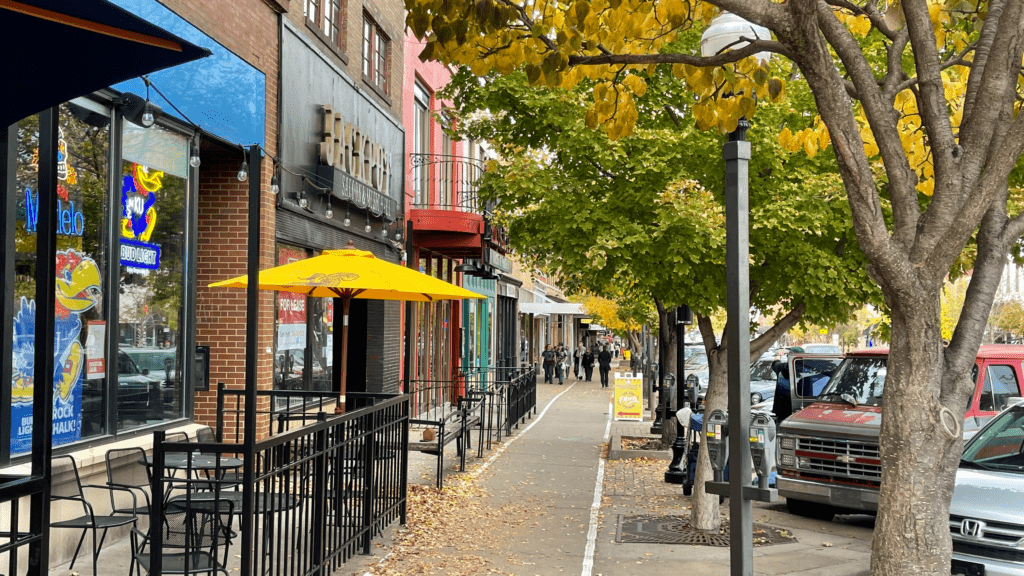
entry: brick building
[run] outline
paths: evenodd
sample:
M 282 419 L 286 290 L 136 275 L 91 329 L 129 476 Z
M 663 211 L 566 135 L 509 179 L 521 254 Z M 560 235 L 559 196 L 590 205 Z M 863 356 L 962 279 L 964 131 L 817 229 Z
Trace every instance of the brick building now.
M 55 400 L 54 450 L 74 456 L 86 482 L 105 483 L 104 454 L 111 446 L 151 448 L 154 429 L 181 429 L 192 435 L 198 426 L 216 424 L 216 383 L 239 389 L 245 385 L 246 300 L 244 290 L 207 288 L 211 282 L 246 273 L 247 200 L 252 179 L 259 181 L 261 211 L 260 269 L 349 243 L 396 264 L 402 261 L 404 132 L 401 119 L 404 9 L 400 1 L 274 0 L 110 0 L 118 7 L 212 52 L 209 57 L 118 84 L 60 105 L 60 219 L 67 220 L 58 233 L 58 261 L 69 278 L 59 316 L 55 363 L 63 367 Z M 329 390 L 335 362 L 333 301 L 293 294 L 259 293 L 258 389 Z M 26 334 L 34 315 L 35 237 L 37 115 L 13 126 L 2 148 L 6 159 L 5 199 L 13 198 L 17 213 L 3 219 L 4 246 L 15 247 L 2 261 L 5 285 L 15 287 L 1 309 L 6 333 Z M 350 325 L 349 390 L 398 391 L 402 345 L 399 303 L 355 301 Z M 0 394 L 11 400 L 0 448 L 0 467 L 26 463 L 31 446 L 32 386 L 32 341 L 22 336 L 2 349 L 14 359 L 0 363 Z M 78 534 L 54 530 L 49 543 L 51 565 L 68 561 Z M 71 512 L 55 506 L 54 521 Z M 151 121 L 141 112 L 162 108 Z

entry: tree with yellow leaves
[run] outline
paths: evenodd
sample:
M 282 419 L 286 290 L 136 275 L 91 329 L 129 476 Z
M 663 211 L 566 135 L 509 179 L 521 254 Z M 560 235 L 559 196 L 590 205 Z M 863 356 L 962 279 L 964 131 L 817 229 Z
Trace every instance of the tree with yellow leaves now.
M 477 73 L 508 73 L 521 67 L 534 84 L 567 87 L 586 79 L 594 82 L 589 123 L 616 138 L 628 137 L 636 121 L 634 97 L 647 89 L 640 72 L 664 63 L 692 91 L 693 99 L 679 104 L 693 107 L 698 127 L 730 132 L 741 116 L 756 116 L 757 101 L 785 99 L 788 82 L 806 83 L 816 103 L 803 122 L 777 126 L 781 145 L 811 153 L 831 148 L 845 187 L 860 247 L 891 311 L 891 346 L 881 438 L 882 480 L 871 574 L 949 574 L 951 539 L 944 527 L 963 438 L 948 436 L 937 422 L 944 409 L 962 414 L 972 389 L 970 375 L 1008 250 L 1024 232 L 1024 218 L 1007 208 L 1019 176 L 1013 170 L 1024 148 L 1024 118 L 1020 117 L 1024 0 L 569 0 L 407 0 L 410 29 L 428 41 L 422 57 L 469 65 Z M 708 58 L 674 48 L 679 38 L 700 33 L 722 9 L 770 30 L 774 39 L 755 38 Z M 941 297 L 944 281 L 969 241 L 976 242 L 977 254 L 963 310 L 947 347 L 941 333 Z M 779 56 L 769 67 L 749 57 L 763 51 Z

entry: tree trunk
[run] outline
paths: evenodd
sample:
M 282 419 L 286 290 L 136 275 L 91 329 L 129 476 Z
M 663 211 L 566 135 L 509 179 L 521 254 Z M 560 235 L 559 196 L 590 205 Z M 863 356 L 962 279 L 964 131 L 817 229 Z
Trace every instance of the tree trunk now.
M 957 466 L 963 443 L 959 425 L 953 430 L 948 429 L 949 422 L 963 422 L 962 406 L 943 417 L 943 411 L 949 412 L 939 400 L 944 364 L 944 353 L 940 332 L 939 286 L 930 293 L 925 289 L 909 298 L 905 293 L 896 306 L 891 304 L 893 337 L 887 367 L 884 408 L 880 444 L 883 467 L 878 519 L 874 530 L 871 572 L 873 576 L 948 575 L 952 544 L 948 523 L 949 506 Z
M 717 532 L 721 526 L 719 499 L 717 495 L 707 494 L 705 490 L 705 482 L 713 480 L 713 472 L 707 451 L 706 442 L 701 441 L 692 494 L 691 526 L 696 529 Z M 726 409 L 728 400 L 726 354 L 724 350 L 708 354 L 709 365 L 708 388 L 704 413 L 706 426 L 706 416 L 716 409 Z

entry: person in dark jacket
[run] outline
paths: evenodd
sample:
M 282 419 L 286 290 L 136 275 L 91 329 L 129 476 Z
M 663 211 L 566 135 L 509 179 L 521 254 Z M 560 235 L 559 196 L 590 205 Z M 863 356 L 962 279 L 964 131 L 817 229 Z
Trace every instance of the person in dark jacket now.
M 592 378 L 594 363 L 594 356 L 590 349 L 588 348 L 584 350 L 581 358 L 581 362 L 585 375 L 586 382 L 591 382 Z
M 551 345 L 547 344 L 542 354 L 544 374 L 544 383 L 553 383 L 553 378 L 556 360 L 556 354 Z
M 610 365 L 612 356 L 608 349 L 607 345 L 602 346 L 602 350 L 598 355 L 599 370 L 602 388 L 607 388 L 609 385 L 609 379 Z

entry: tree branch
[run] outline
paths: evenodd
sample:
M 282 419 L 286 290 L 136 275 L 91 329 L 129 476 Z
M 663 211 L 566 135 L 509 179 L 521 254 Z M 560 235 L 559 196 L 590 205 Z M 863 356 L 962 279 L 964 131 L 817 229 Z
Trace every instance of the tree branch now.
M 884 99 L 873 71 L 867 61 L 859 44 L 852 34 L 836 17 L 823 0 L 819 5 L 817 21 L 822 32 L 841 60 L 861 96 L 860 100 L 876 141 L 889 180 L 893 210 L 893 237 L 898 244 L 909 247 L 913 239 L 920 214 L 916 190 L 916 177 L 904 152 L 900 135 L 893 120 L 895 112 L 891 102 Z
M 735 62 L 760 52 L 771 52 L 780 54 L 792 59 L 792 54 L 787 47 L 778 42 L 767 40 L 760 40 L 751 38 L 746 46 L 728 51 L 714 56 L 706 57 L 683 53 L 621 54 L 583 55 L 573 55 L 569 57 L 568 66 L 610 65 L 684 64 L 702 67 L 716 67 Z

